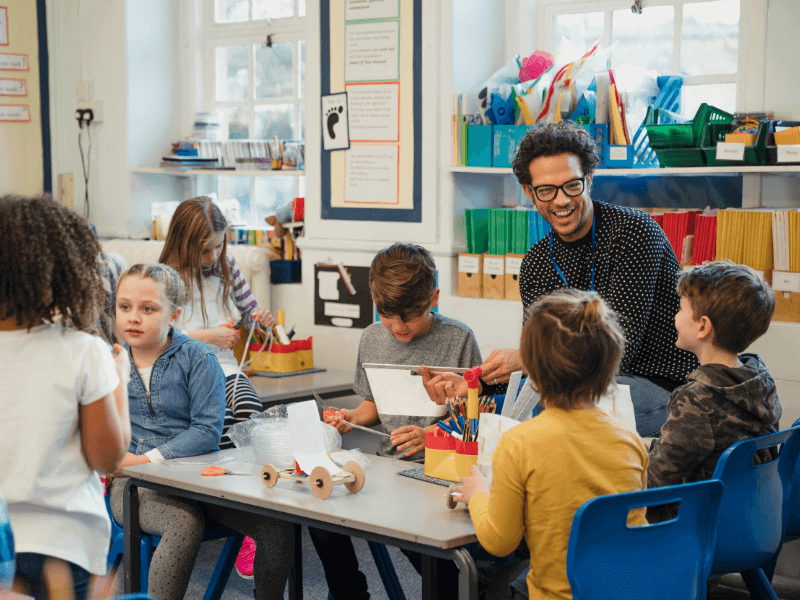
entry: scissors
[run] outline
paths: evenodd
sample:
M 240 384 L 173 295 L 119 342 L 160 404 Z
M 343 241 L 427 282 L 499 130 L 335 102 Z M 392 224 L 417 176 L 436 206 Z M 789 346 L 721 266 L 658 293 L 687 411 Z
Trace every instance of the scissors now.
M 344 422 L 350 427 L 365 431 L 377 435 L 387 437 L 391 437 L 389 434 L 375 430 L 370 428 L 355 424 L 354 424 L 346 420 Z M 318 403 L 324 410 L 332 410 L 337 411 L 342 410 L 326 404 L 323 400 L 315 391 L 312 392 Z
M 215 466 L 205 466 L 201 472 L 201 475 L 206 476 L 231 475 L 250 475 L 250 473 L 233 472 L 223 467 Z

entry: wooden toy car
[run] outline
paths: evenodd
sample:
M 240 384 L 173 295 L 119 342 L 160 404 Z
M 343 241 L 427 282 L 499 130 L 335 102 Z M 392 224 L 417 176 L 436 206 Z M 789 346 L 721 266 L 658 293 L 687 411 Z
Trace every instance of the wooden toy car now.
M 343 467 L 344 473 L 341 472 L 333 476 L 323 467 L 315 467 L 309 475 L 299 474 L 293 468 L 278 470 L 268 464 L 262 468 L 261 475 L 264 485 L 269 488 L 273 487 L 280 477 L 309 484 L 315 496 L 321 499 L 325 499 L 331 494 L 333 486 L 344 484 L 348 491 L 356 493 L 364 487 L 365 477 L 362 467 L 356 461 L 349 461 Z

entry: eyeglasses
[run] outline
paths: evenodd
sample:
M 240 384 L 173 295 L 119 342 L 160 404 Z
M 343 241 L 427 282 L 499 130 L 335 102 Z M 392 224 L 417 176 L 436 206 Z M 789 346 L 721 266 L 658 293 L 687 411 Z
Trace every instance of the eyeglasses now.
M 544 202 L 549 202 L 555 199 L 560 188 L 567 197 L 575 197 L 580 195 L 584 192 L 585 186 L 585 176 L 580 178 L 571 180 L 560 186 L 548 185 L 544 185 L 533 187 L 529 185 L 527 186 L 539 201 Z

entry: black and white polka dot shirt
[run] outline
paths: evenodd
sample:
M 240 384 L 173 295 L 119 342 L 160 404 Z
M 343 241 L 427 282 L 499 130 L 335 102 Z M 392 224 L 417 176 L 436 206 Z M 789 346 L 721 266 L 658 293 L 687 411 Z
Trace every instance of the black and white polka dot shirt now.
M 593 205 L 596 218 L 595 270 L 595 289 L 616 313 L 626 338 L 626 347 L 620 368 L 622 372 L 640 376 L 662 378 L 684 383 L 686 375 L 699 365 L 693 353 L 675 348 L 677 334 L 673 319 L 679 308 L 679 297 L 676 287 L 680 272 L 680 266 L 665 234 L 653 219 L 643 211 L 594 201 Z M 591 232 L 576 242 L 563 242 L 559 236 L 552 232 L 529 249 L 522 262 L 520 274 L 520 291 L 525 312 L 539 298 L 564 286 L 550 259 L 548 247 L 551 234 L 554 238 L 552 252 L 570 287 L 583 290 L 590 290 L 592 267 Z

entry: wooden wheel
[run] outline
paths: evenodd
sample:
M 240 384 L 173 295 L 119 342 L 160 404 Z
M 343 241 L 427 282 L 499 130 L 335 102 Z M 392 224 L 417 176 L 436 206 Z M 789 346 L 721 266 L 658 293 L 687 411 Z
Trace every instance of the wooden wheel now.
M 450 486 L 447 491 L 446 500 L 447 507 L 450 509 L 455 509 L 457 505 L 457 502 L 453 496 L 452 493 L 455 486 Z
M 313 469 L 309 477 L 309 483 L 314 494 L 316 496 L 321 499 L 326 499 L 331 493 L 333 488 L 333 484 L 331 476 L 325 468 L 320 466 Z
M 352 474 L 355 478 L 355 480 L 351 482 L 347 482 L 344 484 L 347 490 L 353 493 L 357 493 L 363 488 L 365 481 L 365 475 L 361 466 L 355 461 L 348 461 L 344 466 L 344 471 Z
M 273 466 L 268 464 L 263 467 L 261 471 L 261 475 L 262 481 L 266 487 L 271 488 L 276 485 L 279 477 L 277 471 Z

